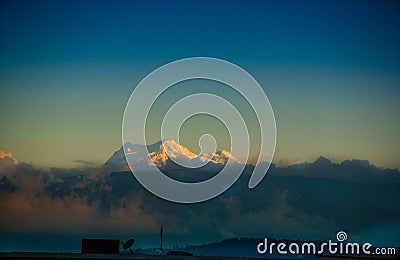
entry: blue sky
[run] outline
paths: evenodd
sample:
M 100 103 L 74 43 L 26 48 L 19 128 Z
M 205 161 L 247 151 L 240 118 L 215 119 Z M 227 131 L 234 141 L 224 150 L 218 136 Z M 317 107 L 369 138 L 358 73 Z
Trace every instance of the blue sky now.
M 352 158 L 367 159 L 378 165 L 386 167 L 400 167 L 400 124 L 398 119 L 400 86 L 400 22 L 398 1 L 235 1 L 215 3 L 211 1 L 192 2 L 82 1 L 1 1 L 0 14 L 0 149 L 13 152 L 21 160 L 44 166 L 55 165 L 70 165 L 76 158 L 102 163 L 121 143 L 121 124 L 123 111 L 130 94 L 138 82 L 155 68 L 177 59 L 196 56 L 209 56 L 228 60 L 246 69 L 258 80 L 268 95 L 277 119 L 278 135 L 276 159 L 290 162 L 312 160 L 321 154 L 337 160 Z

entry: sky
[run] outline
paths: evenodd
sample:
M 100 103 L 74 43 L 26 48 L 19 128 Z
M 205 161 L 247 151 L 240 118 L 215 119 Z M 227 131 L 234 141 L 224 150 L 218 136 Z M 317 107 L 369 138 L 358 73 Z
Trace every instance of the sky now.
M 235 63 L 249 72 L 260 84 L 268 96 L 276 117 L 277 141 L 275 160 L 290 163 L 312 161 L 321 155 L 340 161 L 351 158 L 366 159 L 381 167 L 400 167 L 400 122 L 397 117 L 400 105 L 400 29 L 399 3 L 395 1 L 233 1 L 226 2 L 202 1 L 195 2 L 162 1 L 0 1 L 0 150 L 12 151 L 17 159 L 42 167 L 74 165 L 74 160 L 85 160 L 101 164 L 122 145 L 121 132 L 123 112 L 127 101 L 135 86 L 149 73 L 160 66 L 178 59 L 199 56 L 215 57 Z M 188 147 L 196 150 L 189 125 L 186 137 Z

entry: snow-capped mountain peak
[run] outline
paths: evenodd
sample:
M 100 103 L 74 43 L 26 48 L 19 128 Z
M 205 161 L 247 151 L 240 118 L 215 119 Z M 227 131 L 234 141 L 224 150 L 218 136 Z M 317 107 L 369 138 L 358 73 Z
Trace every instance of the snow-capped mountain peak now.
M 160 149 L 158 152 L 164 153 L 168 153 L 169 156 L 173 158 L 185 157 L 189 158 L 193 158 L 197 156 L 197 155 L 192 152 L 188 149 L 182 145 L 178 144 L 176 141 L 172 140 L 166 140 L 160 145 Z
M 144 169 L 154 165 L 160 168 L 169 166 L 172 158 L 175 161 L 180 161 L 191 162 L 195 160 L 202 162 L 206 162 L 208 161 L 212 164 L 221 166 L 227 163 L 230 158 L 235 163 L 240 163 L 237 159 L 232 156 L 231 153 L 225 150 L 218 151 L 215 153 L 206 153 L 199 155 L 197 155 L 184 146 L 173 140 L 167 140 L 162 143 L 158 142 L 152 145 L 146 147 L 143 145 L 133 145 L 129 143 L 126 144 L 113 154 L 106 162 L 104 167 L 113 170 L 129 170 L 129 168 L 125 156 L 125 152 L 130 161 L 134 163 L 135 167 Z

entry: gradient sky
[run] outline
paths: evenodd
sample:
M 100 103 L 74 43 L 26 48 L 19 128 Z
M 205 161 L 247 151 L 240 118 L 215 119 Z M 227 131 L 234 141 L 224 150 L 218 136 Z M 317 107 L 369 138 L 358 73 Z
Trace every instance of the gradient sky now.
M 321 154 L 336 160 L 352 158 L 367 159 L 381 167 L 400 167 L 400 124 L 398 113 L 400 109 L 400 4 L 396 1 L 276 1 L 233 1 L 217 3 L 210 1 L 186 2 L 164 1 L 157 2 L 113 1 L 0 1 L 0 149 L 13 152 L 16 158 L 41 166 L 71 166 L 74 160 L 86 160 L 98 163 L 104 162 L 121 144 L 121 126 L 124 107 L 133 89 L 140 80 L 157 67 L 181 58 L 197 56 L 208 56 L 224 59 L 243 67 L 256 78 L 268 95 L 277 121 L 277 148 L 275 162 L 281 160 L 288 163 L 313 160 Z

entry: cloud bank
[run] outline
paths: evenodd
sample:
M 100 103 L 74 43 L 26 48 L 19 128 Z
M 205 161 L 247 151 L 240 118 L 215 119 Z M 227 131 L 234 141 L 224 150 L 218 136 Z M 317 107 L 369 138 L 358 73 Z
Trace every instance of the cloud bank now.
M 162 224 L 169 244 L 184 244 L 209 242 L 231 237 L 261 237 L 268 236 L 277 238 L 304 239 L 330 239 L 340 230 L 346 230 L 350 237 L 361 240 L 374 240 L 396 246 L 400 245 L 399 238 L 391 234 L 400 231 L 400 209 L 396 206 L 400 193 L 400 172 L 396 169 L 382 169 L 372 165 L 367 161 L 353 160 L 344 161 L 339 164 L 331 163 L 328 159 L 321 157 L 312 163 L 304 163 L 282 167 L 272 166 L 269 173 L 263 182 L 253 190 L 248 190 L 247 185 L 252 166 L 246 166 L 246 171 L 234 186 L 221 196 L 206 202 L 192 205 L 185 205 L 168 202 L 158 198 L 148 192 L 137 182 L 130 172 L 109 172 L 92 167 L 64 169 L 59 167 L 46 170 L 37 169 L 31 165 L 14 161 L 11 157 L 5 156 L 0 161 L 0 239 L 8 234 L 31 233 L 85 234 L 91 236 L 106 234 L 118 236 L 134 235 L 139 244 L 154 245 L 158 243 L 157 234 Z M 386 241 L 379 240 L 379 230 L 386 230 Z M 154 235 L 154 240 L 149 242 L 148 235 Z

